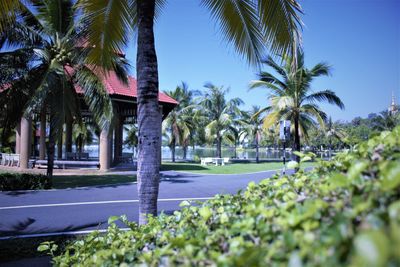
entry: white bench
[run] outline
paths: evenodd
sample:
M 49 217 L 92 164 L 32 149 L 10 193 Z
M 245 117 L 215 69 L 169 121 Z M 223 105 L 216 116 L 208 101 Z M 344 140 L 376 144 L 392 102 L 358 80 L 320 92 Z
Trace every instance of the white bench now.
M 101 166 L 100 165 L 99 161 L 77 161 L 59 160 L 54 160 L 54 166 L 56 166 L 59 168 L 65 169 L 66 166 L 71 166 L 90 167 L 95 167 L 99 168 Z M 35 165 L 47 165 L 49 161 L 45 160 L 35 160 L 33 163 L 33 167 L 35 167 Z
M 210 163 L 213 163 L 213 158 L 207 157 L 205 158 L 201 158 L 201 165 L 206 165 Z
M 15 166 L 19 167 L 20 165 L 20 156 L 19 154 L 15 154 L 1 153 L 1 165 L 6 166 Z

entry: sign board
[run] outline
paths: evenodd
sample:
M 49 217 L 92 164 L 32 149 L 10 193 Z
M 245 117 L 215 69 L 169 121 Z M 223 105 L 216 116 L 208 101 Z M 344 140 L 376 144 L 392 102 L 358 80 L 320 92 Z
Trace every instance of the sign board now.
M 291 122 L 288 120 L 281 120 L 280 123 L 280 130 L 279 139 L 285 141 L 291 140 L 290 139 L 290 128 Z

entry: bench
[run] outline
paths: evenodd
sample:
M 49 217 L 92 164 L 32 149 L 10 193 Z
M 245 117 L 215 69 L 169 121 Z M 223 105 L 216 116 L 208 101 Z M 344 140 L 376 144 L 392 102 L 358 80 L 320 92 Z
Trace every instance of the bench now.
M 213 163 L 213 159 L 209 157 L 205 158 L 201 158 L 201 165 L 207 165 L 209 163 Z
M 222 166 L 229 163 L 230 159 L 228 158 L 212 158 L 209 157 L 205 158 L 201 158 L 201 165 L 205 165 L 210 164 L 208 163 L 215 164 L 216 166 L 220 165 Z
M 63 168 L 61 169 L 65 169 L 66 166 L 82 166 L 95 167 L 99 168 L 100 166 L 100 165 L 99 161 L 78 161 L 60 160 L 54 160 L 54 166 L 61 167 Z M 35 165 L 47 165 L 48 161 L 46 160 L 37 160 L 33 161 L 33 167 L 35 167 Z
M 118 162 L 123 163 L 134 163 L 133 158 L 133 153 L 122 153 L 122 155 L 118 157 Z
M 89 153 L 85 152 L 67 152 L 66 155 L 66 159 L 69 160 L 89 160 Z
M 6 166 L 14 166 L 19 167 L 20 165 L 20 156 L 21 155 L 17 154 L 1 153 L 1 165 Z

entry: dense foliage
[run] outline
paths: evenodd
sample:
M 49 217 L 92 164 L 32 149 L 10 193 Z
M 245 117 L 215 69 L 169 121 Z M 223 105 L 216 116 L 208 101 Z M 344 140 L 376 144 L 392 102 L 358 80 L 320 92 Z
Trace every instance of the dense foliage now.
M 92 233 L 83 240 L 72 243 L 62 255 L 54 258 L 55 265 L 62 266 L 76 265 L 81 266 L 121 266 L 140 264 L 148 266 L 172 266 L 176 265 L 193 266 L 337 266 L 341 265 L 360 266 L 398 266 L 400 262 L 400 183 L 400 126 L 392 132 L 384 132 L 366 142 L 359 145 L 356 151 L 339 154 L 331 162 L 322 162 L 313 170 L 309 172 L 300 171 L 293 176 L 275 177 L 263 181 L 259 184 L 250 183 L 246 191 L 233 195 L 217 195 L 211 200 L 199 205 L 193 205 L 186 201 L 181 203 L 182 209 L 170 216 L 164 215 L 150 219 L 147 225 L 139 226 L 135 223 L 128 222 L 124 216 L 119 218 L 131 228 L 127 231 L 122 231 L 114 224 L 118 217 L 109 218 L 110 225 L 106 234 Z M 54 245 L 44 243 L 39 250 L 54 249 Z
M 0 191 L 28 190 L 43 189 L 48 189 L 52 186 L 48 177 L 40 174 L 16 173 L 0 173 Z

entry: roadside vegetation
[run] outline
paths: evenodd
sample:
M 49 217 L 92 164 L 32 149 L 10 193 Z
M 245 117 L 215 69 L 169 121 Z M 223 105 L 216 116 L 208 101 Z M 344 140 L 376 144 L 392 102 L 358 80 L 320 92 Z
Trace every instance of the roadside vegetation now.
M 0 173 L 0 191 L 34 190 L 45 189 L 62 189 L 94 186 L 109 186 L 136 182 L 136 175 L 127 175 L 105 174 L 91 174 L 69 175 L 55 175 L 54 174 L 52 184 L 46 175 L 41 174 L 10 172 Z
M 126 216 L 109 218 L 110 225 L 106 234 L 95 232 L 79 241 L 71 243 L 61 255 L 53 258 L 54 266 L 112 266 L 130 264 L 149 266 L 201 266 L 208 265 L 231 266 L 344 266 L 396 266 L 400 264 L 399 248 L 400 242 L 400 126 L 391 132 L 386 131 L 359 145 L 356 150 L 338 154 L 330 161 L 322 161 L 310 172 L 300 171 L 293 175 L 281 177 L 277 175 L 258 184 L 250 183 L 245 191 L 234 195 L 219 195 L 199 205 L 186 201 L 181 203 L 182 210 L 175 211 L 173 215 L 162 215 L 148 219 L 148 224 L 140 226 L 136 223 L 127 221 Z M 114 224 L 119 219 L 131 229 L 123 232 Z M 53 244 L 46 243 L 38 248 L 42 251 L 48 251 L 55 248 Z
M 212 164 L 206 166 L 194 163 L 163 163 L 161 170 L 170 170 L 186 172 L 202 174 L 238 174 L 258 172 L 274 170 L 282 170 L 283 166 L 282 162 L 264 162 L 262 163 L 235 163 L 227 164 L 223 166 L 216 166 Z M 316 164 L 313 162 L 306 162 L 301 165 L 305 168 L 314 166 Z

